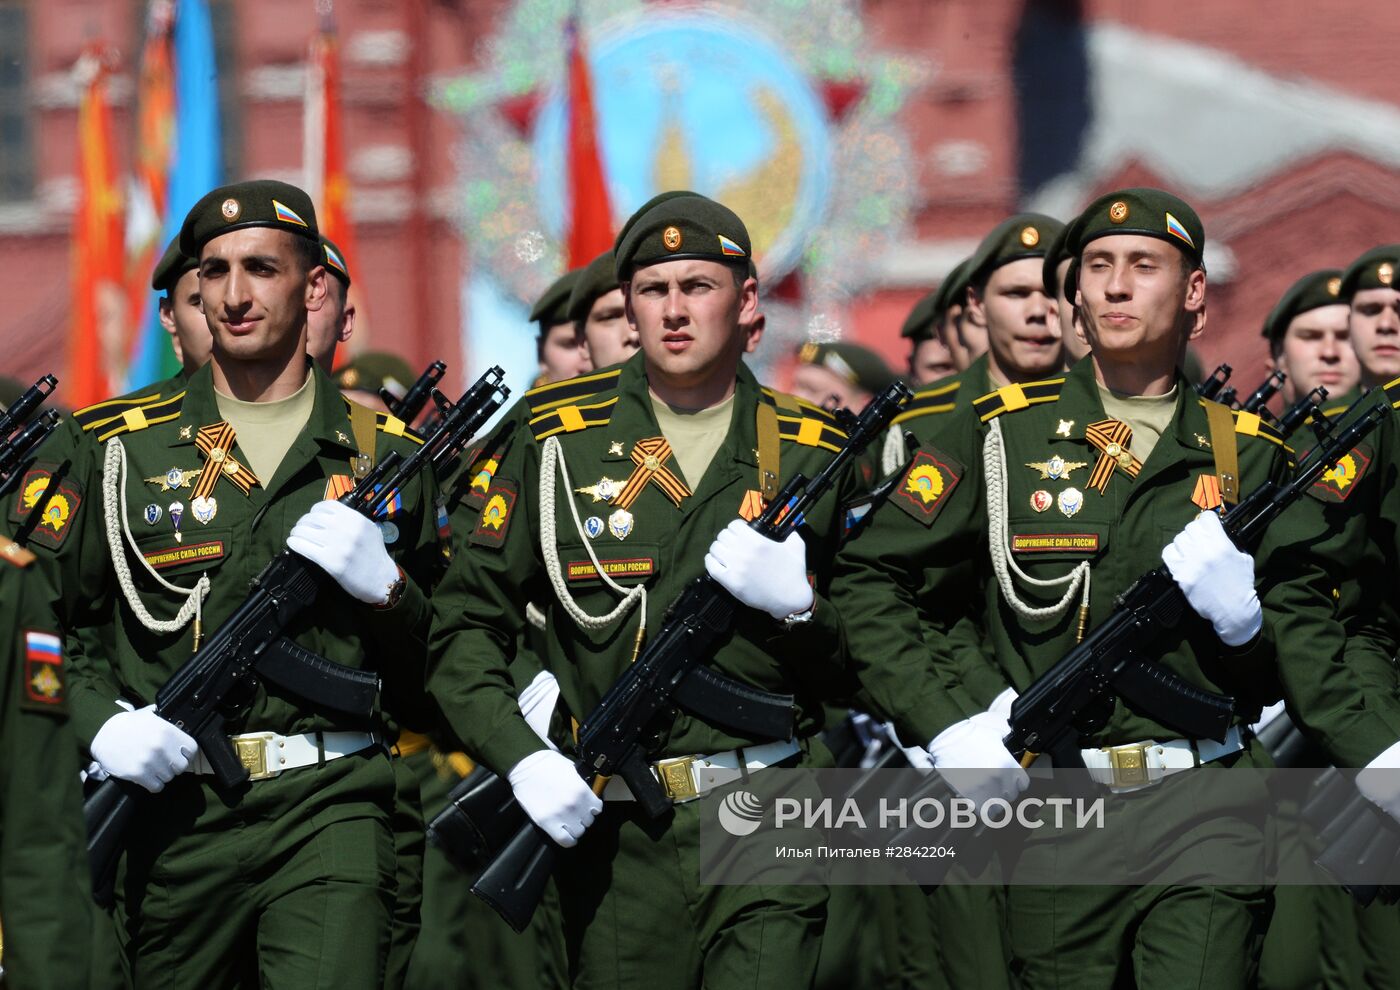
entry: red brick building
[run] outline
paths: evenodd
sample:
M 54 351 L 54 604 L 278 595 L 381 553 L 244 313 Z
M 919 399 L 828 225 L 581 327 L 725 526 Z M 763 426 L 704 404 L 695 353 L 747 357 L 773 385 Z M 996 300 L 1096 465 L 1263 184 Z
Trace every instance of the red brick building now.
M 907 235 L 877 264 L 877 286 L 851 302 L 843 317 L 844 332 L 900 359 L 897 328 L 909 308 L 1005 214 L 1024 207 L 1067 217 L 1094 195 L 1123 183 L 1153 183 L 1174 189 L 1199 208 L 1210 242 L 1209 328 L 1199 347 L 1205 364 L 1229 359 L 1246 387 L 1262 374 L 1258 327 L 1271 304 L 1294 278 L 1313 268 L 1344 264 L 1369 246 L 1400 240 L 1400 100 L 1394 95 L 1390 14 L 1372 0 L 1275 4 L 1266 13 L 1246 0 L 1181 0 L 1167 5 L 1105 0 L 866 0 L 858 5 L 871 44 L 924 66 L 899 113 L 919 178 Z M 367 319 L 356 345 L 397 349 L 417 366 L 438 355 L 463 368 L 463 288 L 469 255 L 453 214 L 460 187 L 453 156 L 461 123 L 428 100 L 433 84 L 479 67 L 484 44 L 514 5 L 506 0 L 334 0 L 342 54 L 346 148 L 359 250 L 357 278 Z M 84 44 L 99 37 L 118 49 L 126 70 L 117 80 L 115 128 L 123 161 L 129 161 L 133 79 L 144 20 L 144 0 L 0 0 L 0 299 L 0 370 L 22 378 L 65 367 L 69 301 L 69 228 L 76 196 L 76 88 L 70 71 Z M 226 174 L 299 179 L 304 61 L 317 16 L 314 0 L 212 0 L 222 78 Z

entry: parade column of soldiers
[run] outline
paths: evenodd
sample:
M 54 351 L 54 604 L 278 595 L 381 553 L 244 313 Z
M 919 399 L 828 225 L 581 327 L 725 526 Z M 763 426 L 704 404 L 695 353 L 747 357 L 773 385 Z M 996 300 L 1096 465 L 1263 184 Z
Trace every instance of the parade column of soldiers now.
M 1035 213 L 1008 217 L 906 320 L 912 375 L 946 361 L 956 374 L 922 383 L 884 449 L 891 502 L 845 540 L 844 515 L 873 481 L 855 466 L 787 542 L 767 541 L 746 525 L 789 476 L 816 471 L 846 435 L 827 410 L 760 385 L 743 363 L 764 332 L 751 244 L 742 218 L 694 192 L 663 192 L 627 221 L 612 250 L 553 284 L 538 303 L 540 381 L 442 481 L 423 475 L 373 522 L 333 501 L 374 461 L 418 442 L 404 422 L 341 398 L 327 372 L 355 326 L 349 272 L 302 190 L 261 180 L 215 189 L 195 206 L 152 278 L 182 372 L 77 413 L 5 499 L 8 525 L 19 526 L 55 474 L 57 503 L 26 547 L 0 544 L 9 655 L 4 731 L 14 753 L 40 748 L 52 761 L 7 763 L 0 895 L 9 976 L 16 986 L 195 986 L 815 986 L 829 907 L 823 886 L 698 884 L 699 797 L 715 784 L 696 765 L 745 771 L 830 765 L 818 734 L 827 708 L 860 699 L 921 764 L 986 771 L 960 783 L 968 797 L 1018 797 L 1030 780 L 1001 742 L 1016 694 L 1062 657 L 1137 575 L 1164 561 L 1195 613 L 1157 659 L 1190 684 L 1240 699 L 1226 741 L 1188 740 L 1124 705 L 1083 742 L 1082 760 L 1113 784 L 1120 753 L 1207 773 L 1271 763 L 1252 735 L 1280 700 L 1325 761 L 1376 770 L 1359 781 L 1371 802 L 1399 817 L 1400 720 L 1400 612 L 1387 595 L 1400 564 L 1400 430 L 1390 418 L 1277 523 L 1253 558 L 1231 545 L 1214 512 L 1264 479 L 1291 471 L 1290 446 L 1263 421 L 1199 399 L 1182 370 L 1188 343 L 1206 330 L 1205 228 L 1189 204 L 1159 189 L 1122 189 L 1099 198 L 1068 225 Z M 896 984 L 925 942 L 937 942 L 936 963 L 908 986 L 1253 986 L 1266 930 L 1275 933 L 1260 986 L 1301 980 L 1300 945 L 1318 946 L 1309 978 L 1328 986 L 1385 984 L 1399 913 L 1314 892 L 1295 902 L 1264 887 L 947 887 L 900 898 L 892 918 L 909 932 L 856 972 Z M 790 740 L 746 737 L 679 713 L 649 752 L 676 800 L 671 816 L 649 819 L 619 779 L 590 791 L 572 762 L 573 729 L 626 668 L 681 588 L 707 572 L 748 609 L 710 664 L 741 683 L 797 697 Z M 267 767 L 234 793 L 217 788 L 193 739 L 153 713 L 155 691 L 246 594 L 248 580 L 285 545 L 320 566 L 334 583 L 293 631 L 303 647 L 382 678 L 382 701 L 368 720 L 336 715 L 263 684 L 227 732 Z M 1365 394 L 1388 410 L 1400 403 L 1400 245 L 1300 279 L 1263 328 L 1291 401 L 1325 385 L 1329 417 Z M 436 802 L 477 763 L 505 777 L 526 814 L 562 848 L 556 898 L 522 943 L 465 898 L 467 880 L 438 857 L 423 892 L 422 786 Z M 112 918 L 120 945 L 88 939 L 76 771 L 85 762 L 94 780 L 110 775 L 152 792 L 119 867 Z M 882 376 L 859 351 L 818 345 L 800 356 L 824 393 L 835 374 L 852 404 Z M 1169 862 L 1192 838 L 1167 832 L 1107 838 L 1099 856 Z M 1025 858 L 1057 856 L 1050 837 L 1033 837 Z M 1208 809 L 1246 834 L 1238 804 Z

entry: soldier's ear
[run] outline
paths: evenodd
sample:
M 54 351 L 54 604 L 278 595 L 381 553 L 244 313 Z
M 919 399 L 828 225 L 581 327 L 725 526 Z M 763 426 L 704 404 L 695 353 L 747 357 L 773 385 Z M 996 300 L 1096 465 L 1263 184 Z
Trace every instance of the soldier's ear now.
M 306 308 L 309 312 L 317 312 L 325 305 L 329 294 L 329 277 L 324 265 L 317 265 L 310 270 L 307 275 L 305 296 Z

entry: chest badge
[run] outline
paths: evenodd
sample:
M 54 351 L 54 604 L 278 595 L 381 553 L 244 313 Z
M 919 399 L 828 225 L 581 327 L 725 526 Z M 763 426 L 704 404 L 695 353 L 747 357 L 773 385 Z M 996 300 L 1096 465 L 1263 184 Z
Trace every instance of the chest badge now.
M 624 454 L 623 444 L 619 441 L 610 441 L 608 452 L 609 456 L 620 456 Z
M 1198 478 L 1190 500 L 1203 511 L 1213 510 L 1221 506 L 1223 502 L 1218 475 L 1202 473 Z
M 602 534 L 605 528 L 605 524 L 601 517 L 597 516 L 590 516 L 584 522 L 584 530 L 589 539 L 596 539 Z
M 190 487 L 202 474 L 203 468 L 189 469 L 184 469 L 177 467 L 172 467 L 163 475 L 144 479 L 145 483 L 160 486 L 160 492 L 166 492 Z
M 158 504 L 152 503 L 145 507 L 143 515 L 147 524 L 153 526 L 158 523 L 163 513 L 163 511 Z
M 592 496 L 593 503 L 604 502 L 611 502 L 621 490 L 621 482 L 607 477 L 603 477 L 593 485 L 576 488 L 574 493 Z
M 1073 471 L 1087 467 L 1089 463 L 1085 462 L 1066 461 L 1061 455 L 1053 455 L 1045 462 L 1029 462 L 1025 466 L 1040 471 L 1040 480 L 1068 480 Z
M 178 543 L 182 542 L 183 535 L 181 531 L 181 525 L 185 508 L 183 503 L 177 500 L 170 503 L 168 510 L 174 533 L 175 538 Z
M 1060 492 L 1057 499 L 1058 507 L 1062 514 L 1071 518 L 1079 512 L 1083 505 L 1083 494 L 1078 488 L 1070 487 Z
M 617 540 L 624 540 L 633 532 L 634 518 L 628 510 L 620 508 L 614 511 L 608 518 L 608 530 Z
M 1074 425 L 1074 420 L 1062 420 L 1058 420 L 1058 425 L 1056 431 L 1056 435 L 1062 437 L 1069 438 Z
M 206 525 L 215 518 L 218 510 L 217 499 L 212 496 L 195 496 L 191 501 L 191 510 L 196 520 L 202 525 Z
M 1054 498 L 1049 491 L 1043 489 L 1032 492 L 1030 499 L 1030 504 L 1033 510 L 1038 513 L 1042 513 L 1048 510 L 1054 503 Z

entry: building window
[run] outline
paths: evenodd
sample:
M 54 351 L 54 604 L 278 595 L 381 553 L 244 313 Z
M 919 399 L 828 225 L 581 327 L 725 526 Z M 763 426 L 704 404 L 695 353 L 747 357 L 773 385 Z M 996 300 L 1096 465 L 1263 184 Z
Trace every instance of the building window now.
M 0 0 L 0 203 L 30 200 L 34 193 L 34 132 L 29 101 L 28 17 L 24 4 L 10 0 Z

